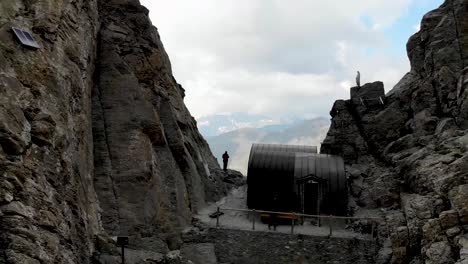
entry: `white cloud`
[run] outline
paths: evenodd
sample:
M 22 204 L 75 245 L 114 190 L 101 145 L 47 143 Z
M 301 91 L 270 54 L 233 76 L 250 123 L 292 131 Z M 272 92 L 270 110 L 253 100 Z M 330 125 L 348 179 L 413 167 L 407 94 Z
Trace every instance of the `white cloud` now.
M 197 123 L 198 127 L 209 126 L 210 124 L 210 123 L 208 120 L 206 121 L 199 122 Z
M 357 69 L 363 74 L 361 82 L 383 80 L 388 91 L 409 68 L 406 58 L 395 58 L 384 53 L 389 44 L 383 30 L 393 24 L 398 17 L 405 13 L 412 0 L 360 0 L 350 1 L 332 0 L 328 1 L 310 0 L 283 1 L 277 0 L 206 0 L 202 2 L 191 0 L 141 0 L 150 10 L 150 17 L 158 28 L 173 65 L 175 77 L 186 89 L 186 102 L 193 115 L 197 117 L 222 112 L 245 112 L 265 114 L 270 116 L 286 114 L 293 115 L 326 115 L 335 99 L 348 98 L 348 91 L 342 87 L 353 83 Z M 360 19 L 365 16 L 370 18 L 372 27 L 365 26 Z M 366 51 L 370 48 L 377 51 L 370 56 Z
M 336 55 L 336 60 L 343 66 L 347 66 L 347 54 L 348 54 L 347 50 L 347 46 L 345 41 L 338 41 L 336 44 L 337 48 Z

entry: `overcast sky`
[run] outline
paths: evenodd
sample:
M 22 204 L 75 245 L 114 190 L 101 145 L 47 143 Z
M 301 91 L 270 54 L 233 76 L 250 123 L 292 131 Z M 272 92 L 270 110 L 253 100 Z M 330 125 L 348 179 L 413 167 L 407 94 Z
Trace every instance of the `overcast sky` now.
M 175 77 L 186 89 L 185 103 L 196 118 L 217 113 L 234 112 L 244 112 L 278 117 L 283 116 L 298 116 L 302 117 L 327 116 L 335 99 L 349 99 L 349 88 L 353 85 L 357 70 L 361 70 L 361 83 L 382 80 L 387 91 L 410 69 L 405 47 L 408 37 L 417 31 L 423 14 L 439 6 L 442 0 L 261 0 L 140 0 L 150 11 L 151 20 L 158 29 L 166 50 L 170 57 Z

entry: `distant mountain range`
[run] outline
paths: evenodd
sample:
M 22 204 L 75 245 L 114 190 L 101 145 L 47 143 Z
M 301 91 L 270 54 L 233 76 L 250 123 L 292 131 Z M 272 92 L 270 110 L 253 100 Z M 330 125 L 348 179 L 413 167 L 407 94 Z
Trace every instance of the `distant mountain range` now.
M 322 117 L 318 118 L 302 120 L 283 120 L 284 123 L 266 117 L 254 116 L 248 116 L 251 127 L 234 128 L 243 122 L 235 121 L 235 118 L 242 115 L 230 116 L 235 122 L 231 122 L 229 120 L 223 120 L 218 114 L 215 118 L 206 118 L 210 125 L 200 126 L 200 120 L 198 121 L 200 130 L 208 142 L 213 153 L 220 163 L 221 161 L 221 155 L 227 150 L 230 156 L 229 168 L 238 170 L 245 174 L 247 171 L 247 166 L 250 150 L 252 143 L 272 143 L 302 145 L 310 145 L 319 146 L 321 142 L 325 137 L 330 123 L 328 119 Z M 214 136 L 210 136 L 223 129 L 226 129 L 228 132 L 218 134 Z M 213 124 L 222 125 L 222 129 L 212 126 Z M 269 122 L 265 120 L 271 120 L 271 125 L 261 125 Z M 246 125 L 247 121 L 242 124 Z M 214 120 L 217 122 L 210 122 Z
M 205 137 L 211 137 L 220 135 L 232 131 L 244 128 L 261 128 L 272 131 L 279 131 L 297 122 L 304 120 L 304 118 L 275 118 L 262 115 L 251 114 L 239 112 L 234 113 L 225 113 L 207 116 L 197 119 L 197 124 L 200 131 Z

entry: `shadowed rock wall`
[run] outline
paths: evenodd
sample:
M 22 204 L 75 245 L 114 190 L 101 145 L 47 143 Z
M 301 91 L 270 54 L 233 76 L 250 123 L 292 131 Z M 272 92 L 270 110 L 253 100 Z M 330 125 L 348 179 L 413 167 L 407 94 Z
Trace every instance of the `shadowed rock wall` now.
M 466 263 L 468 250 L 466 229 L 468 224 L 468 108 L 468 2 L 463 0 L 447 0 L 437 9 L 425 15 L 421 24 L 421 30 L 410 38 L 407 45 L 408 54 L 411 64 L 411 71 L 387 94 L 383 95 L 383 83 L 377 82 L 351 89 L 351 100 L 337 100 L 331 110 L 332 124 L 320 152 L 342 155 L 349 166 L 351 202 L 349 208 L 356 215 L 372 212 L 385 218 L 389 226 L 389 230 L 381 230 L 383 236 L 390 236 L 381 253 L 380 263 Z
M 147 249 L 163 253 L 180 245 L 179 231 L 191 222 L 191 215 L 207 201 L 219 199 L 231 185 L 222 180 L 227 177 L 219 168 L 206 143 L 199 133 L 194 120 L 183 103 L 184 91 L 172 75 L 170 62 L 157 33 L 148 17 L 148 11 L 135 0 L 106 1 L 86 0 L 7 0 L 0 3 L 0 263 L 89 263 L 96 246 L 95 234 L 129 235 L 133 250 Z M 31 32 L 43 48 L 36 50 L 25 49 L 18 43 L 10 29 L 13 25 Z
M 167 240 L 171 244 L 178 243 L 175 237 L 180 228 L 191 223 L 191 214 L 204 205 L 205 201 L 217 199 L 225 193 L 226 187 L 221 178 L 219 168 L 206 143 L 197 130 L 195 121 L 189 113 L 183 102 L 184 90 L 175 80 L 172 74 L 170 62 L 158 35 L 156 28 L 152 26 L 148 16 L 148 10 L 135 1 L 103 1 L 99 7 L 101 20 L 96 81 L 93 91 L 93 126 L 95 149 L 95 187 L 101 202 L 103 225 L 112 235 L 127 234 L 140 236 L 145 241 L 151 240 L 150 246 L 154 246 L 153 235 L 158 234 L 159 239 Z

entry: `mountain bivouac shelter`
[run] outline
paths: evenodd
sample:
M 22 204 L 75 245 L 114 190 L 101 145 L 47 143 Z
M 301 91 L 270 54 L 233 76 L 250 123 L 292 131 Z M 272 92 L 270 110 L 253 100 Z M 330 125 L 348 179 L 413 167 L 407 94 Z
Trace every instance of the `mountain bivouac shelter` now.
M 248 187 L 247 194 L 247 204 L 250 209 L 284 212 L 293 212 L 316 215 L 321 214 L 346 215 L 347 209 L 347 182 L 344 163 L 342 157 L 324 154 L 317 154 L 317 147 L 311 146 L 268 144 L 252 144 L 248 165 L 247 180 Z

